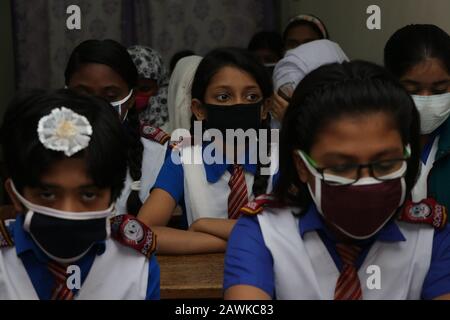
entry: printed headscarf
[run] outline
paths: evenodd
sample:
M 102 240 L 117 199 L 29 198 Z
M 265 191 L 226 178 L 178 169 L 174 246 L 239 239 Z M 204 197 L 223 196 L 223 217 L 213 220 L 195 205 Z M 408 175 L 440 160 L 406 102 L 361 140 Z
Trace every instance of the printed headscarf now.
M 169 79 L 169 75 L 167 69 L 164 64 L 161 55 L 155 50 L 149 47 L 137 45 L 127 49 L 132 59 L 136 66 L 140 78 L 155 80 L 159 88 L 157 94 L 149 99 L 148 107 L 142 111 L 139 115 L 141 121 L 155 127 L 164 127 L 169 121 L 169 117 L 167 105 L 167 100 Z

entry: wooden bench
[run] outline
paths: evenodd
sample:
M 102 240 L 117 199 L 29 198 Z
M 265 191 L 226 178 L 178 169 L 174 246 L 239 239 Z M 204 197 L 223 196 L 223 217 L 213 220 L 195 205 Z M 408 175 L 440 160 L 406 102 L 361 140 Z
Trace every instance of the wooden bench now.
M 223 296 L 223 282 L 224 254 L 204 254 L 200 255 L 166 256 L 157 256 L 161 271 L 161 281 L 160 285 L 161 295 L 161 299 L 221 299 Z

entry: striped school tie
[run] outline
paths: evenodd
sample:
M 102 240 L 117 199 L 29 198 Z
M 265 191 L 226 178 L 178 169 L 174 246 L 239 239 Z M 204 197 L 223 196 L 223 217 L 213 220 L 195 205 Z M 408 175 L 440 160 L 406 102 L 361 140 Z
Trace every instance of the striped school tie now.
M 52 293 L 51 300 L 73 300 L 74 296 L 73 292 L 67 287 L 67 280 L 69 276 L 66 272 L 67 267 L 63 265 L 53 261 L 48 263 L 48 268 L 50 272 L 54 275 L 55 281 L 54 287 Z
M 232 175 L 228 183 L 230 189 L 230 193 L 228 197 L 228 215 L 229 219 L 236 219 L 239 217 L 239 213 L 240 209 L 248 203 L 247 184 L 246 186 L 244 171 L 242 165 L 238 165 L 234 164 L 232 171 Z
M 353 245 L 337 244 L 336 248 L 340 256 L 343 263 L 343 268 L 341 273 L 337 281 L 334 299 L 337 300 L 362 300 L 362 292 L 361 285 L 355 265 L 355 262 L 361 250 L 361 248 L 357 246 Z

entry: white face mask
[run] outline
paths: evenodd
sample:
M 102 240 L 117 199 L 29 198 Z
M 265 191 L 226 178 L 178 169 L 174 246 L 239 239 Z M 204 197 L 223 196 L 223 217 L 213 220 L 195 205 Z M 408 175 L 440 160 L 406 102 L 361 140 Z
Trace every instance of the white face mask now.
M 71 263 L 78 260 L 87 253 L 95 242 L 105 240 L 110 236 L 110 222 L 108 218 L 113 215 L 114 207 L 113 203 L 107 210 L 88 212 L 72 212 L 62 211 L 34 204 L 23 197 L 16 189 L 13 183 L 11 185 L 13 191 L 22 204 L 28 210 L 26 213 L 23 227 L 30 235 L 36 245 L 50 258 L 61 263 Z
M 450 93 L 447 93 L 438 95 L 426 96 L 411 95 L 420 114 L 421 126 L 421 134 L 430 134 L 435 130 L 447 120 L 450 114 Z
M 133 88 L 128 95 L 123 99 L 119 101 L 113 102 L 110 103 L 118 113 L 120 118 L 122 115 L 122 105 L 126 103 L 131 97 L 133 93 Z M 122 121 L 125 121 L 128 113 L 128 109 L 127 109 L 124 117 Z

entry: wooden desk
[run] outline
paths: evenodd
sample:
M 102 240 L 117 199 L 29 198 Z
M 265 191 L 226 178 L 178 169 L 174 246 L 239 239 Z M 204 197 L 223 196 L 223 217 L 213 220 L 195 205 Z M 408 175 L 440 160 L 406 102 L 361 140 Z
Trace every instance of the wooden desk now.
M 161 299 L 221 299 L 223 295 L 222 287 L 223 283 L 224 254 L 206 254 L 202 255 L 165 256 L 157 256 L 161 271 Z

